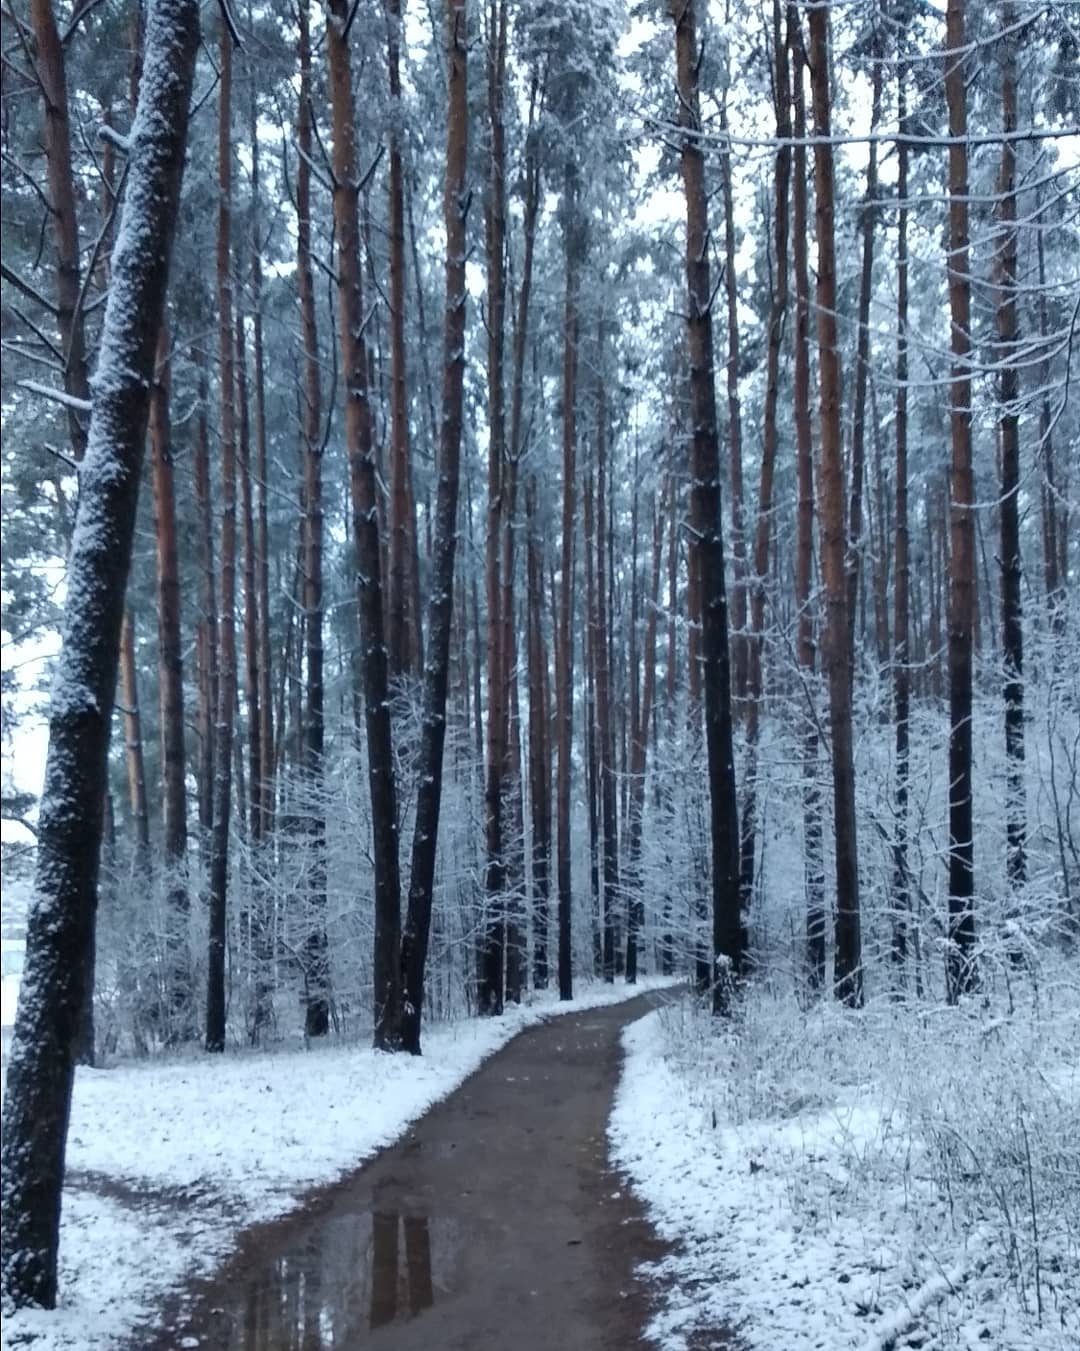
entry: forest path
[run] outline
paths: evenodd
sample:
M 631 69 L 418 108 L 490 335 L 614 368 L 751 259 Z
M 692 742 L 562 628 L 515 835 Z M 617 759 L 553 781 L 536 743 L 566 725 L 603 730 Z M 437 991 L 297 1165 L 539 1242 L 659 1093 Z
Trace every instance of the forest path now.
M 511 1345 L 518 1351 L 629 1351 L 646 1345 L 641 1335 L 649 1313 L 649 1292 L 633 1273 L 640 1262 L 660 1258 L 665 1249 L 608 1160 L 606 1128 L 621 1063 L 620 1031 L 666 999 L 660 990 L 620 1004 L 555 1018 L 519 1035 L 398 1141 L 345 1181 L 316 1193 L 293 1217 L 246 1231 L 236 1254 L 212 1279 L 188 1291 L 183 1314 L 176 1308 L 169 1332 L 139 1338 L 138 1346 L 159 1351 L 198 1346 L 203 1351 L 460 1351 Z

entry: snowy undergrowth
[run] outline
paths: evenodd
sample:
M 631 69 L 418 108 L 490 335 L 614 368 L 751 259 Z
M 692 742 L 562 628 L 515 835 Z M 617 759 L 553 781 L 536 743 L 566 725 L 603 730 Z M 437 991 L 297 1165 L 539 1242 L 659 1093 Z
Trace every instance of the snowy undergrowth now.
M 997 1008 L 992 997 L 959 1009 L 877 1002 L 856 1015 L 826 1003 L 807 1011 L 775 995 L 752 993 L 736 1026 L 723 1028 L 686 1000 L 627 1028 L 625 1069 L 610 1127 L 613 1152 L 675 1250 L 657 1271 L 667 1294 L 651 1331 L 665 1351 L 688 1347 L 696 1330 L 731 1325 L 750 1348 L 955 1351 L 1070 1351 L 1080 1344 L 1080 1001 L 1074 959 L 1071 973 L 1063 962 Z
M 34 1351 L 101 1351 L 119 1344 L 137 1327 L 150 1325 L 169 1291 L 219 1263 L 244 1227 L 288 1213 L 311 1187 L 335 1181 L 396 1138 L 520 1031 L 551 1016 L 619 1002 L 672 981 L 645 977 L 636 987 L 592 985 L 572 1002 L 560 1003 L 548 992 L 496 1019 L 470 1019 L 426 1031 L 424 1057 L 393 1056 L 352 1045 L 331 1045 L 310 1051 L 244 1052 L 124 1065 L 103 1071 L 79 1069 L 75 1084 L 61 1231 L 59 1308 L 54 1312 L 18 1311 L 3 1318 L 2 1347 L 34 1346 Z

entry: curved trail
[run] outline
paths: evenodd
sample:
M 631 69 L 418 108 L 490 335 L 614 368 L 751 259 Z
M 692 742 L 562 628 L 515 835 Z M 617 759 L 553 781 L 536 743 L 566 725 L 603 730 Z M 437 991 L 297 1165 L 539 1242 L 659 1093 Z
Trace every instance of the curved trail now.
M 468 1351 L 511 1345 L 515 1351 L 635 1351 L 649 1312 L 649 1294 L 633 1274 L 639 1262 L 660 1257 L 664 1251 L 636 1201 L 607 1163 L 606 1125 L 620 1069 L 620 1030 L 665 999 L 659 991 L 614 1006 L 561 1016 L 519 1035 L 408 1133 L 351 1177 L 312 1196 L 302 1210 L 282 1221 L 248 1230 L 236 1255 L 214 1278 L 188 1292 L 187 1311 L 155 1339 L 144 1336 L 138 1345 L 157 1351 L 195 1345 L 206 1351 Z

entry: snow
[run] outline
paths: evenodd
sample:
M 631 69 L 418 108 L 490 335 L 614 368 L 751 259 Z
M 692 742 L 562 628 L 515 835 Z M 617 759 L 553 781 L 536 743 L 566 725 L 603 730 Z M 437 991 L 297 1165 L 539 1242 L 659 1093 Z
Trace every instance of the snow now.
M 424 1056 L 417 1058 L 339 1044 L 304 1050 L 249 1052 L 122 1065 L 108 1070 L 77 1070 L 68 1145 L 60 1251 L 60 1302 L 56 1312 L 22 1311 L 5 1316 L 0 1343 L 5 1349 L 32 1345 L 36 1351 L 107 1351 L 150 1321 L 170 1291 L 217 1265 L 231 1249 L 241 1228 L 287 1214 L 312 1186 L 334 1182 L 395 1139 L 519 1032 L 552 1016 L 617 1003 L 672 981 L 646 977 L 635 987 L 586 984 L 575 1000 L 560 1004 L 553 991 L 535 995 L 497 1019 L 471 1019 L 424 1029 Z
M 1044 1199 L 1039 1223 L 1061 1221 L 1066 1238 L 1043 1235 L 1043 1264 L 1053 1251 L 1053 1279 L 1041 1273 L 1044 1316 L 1039 1318 L 1031 1282 L 1017 1281 L 1005 1253 L 1010 1240 L 1023 1248 L 1026 1217 L 1014 1214 L 1015 1231 L 1003 1240 L 993 1209 L 940 1193 L 925 1123 L 907 1119 L 912 1106 L 891 1074 L 832 1085 L 830 1100 L 792 1090 L 787 1105 L 760 1084 L 751 1086 L 765 1109 L 756 1115 L 743 1112 L 745 1087 L 730 1083 L 736 1060 L 710 1041 L 708 1021 L 683 1005 L 649 1015 L 623 1031 L 626 1060 L 608 1132 L 614 1156 L 673 1252 L 649 1270 L 663 1294 L 649 1333 L 664 1351 L 686 1351 L 692 1333 L 733 1327 L 749 1350 L 782 1347 L 789 1351 L 882 1351 L 993 1348 L 1000 1351 L 1073 1351 L 1080 1342 L 1080 1313 L 1076 1301 L 1076 1182 L 1060 1201 Z M 1057 1084 L 1074 1127 L 1080 1114 L 1080 1071 L 1074 1059 Z M 799 1046 L 795 1055 L 814 1060 L 810 1046 Z M 808 1014 L 807 1042 L 818 1035 Z

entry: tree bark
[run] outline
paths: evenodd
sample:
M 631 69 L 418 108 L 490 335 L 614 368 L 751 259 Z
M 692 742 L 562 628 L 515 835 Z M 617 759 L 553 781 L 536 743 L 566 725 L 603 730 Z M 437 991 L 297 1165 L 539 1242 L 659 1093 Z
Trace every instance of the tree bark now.
M 215 722 L 218 692 L 218 623 L 214 560 L 214 539 L 211 499 L 208 422 L 209 390 L 205 351 L 196 346 L 194 357 L 197 372 L 198 404 L 193 457 L 193 473 L 198 525 L 198 560 L 200 580 L 200 616 L 197 631 L 196 654 L 197 665 L 199 765 L 198 772 L 198 818 L 201 832 L 200 851 L 204 852 L 209 842 L 212 827 L 215 772 Z
M 163 323 L 158 337 L 155 378 L 150 398 L 149 420 L 155 524 L 159 651 L 159 698 L 161 730 L 163 849 L 167 890 L 166 997 L 169 1018 L 168 1037 L 173 1042 L 191 1040 L 196 1033 L 189 949 L 189 900 L 185 873 L 187 842 L 187 805 L 180 576 L 178 553 L 175 492 L 170 423 L 170 337 L 167 323 Z
M 1021 594 L 1022 572 L 1019 514 L 1020 463 L 1017 274 L 1017 222 L 1016 149 L 1013 140 L 1002 141 L 999 186 L 1001 234 L 996 261 L 998 295 L 997 326 L 999 377 L 999 419 L 1001 482 L 1000 498 L 1002 646 L 1005 668 L 1005 736 L 1007 771 L 1006 825 L 1008 882 L 1015 895 L 1026 879 L 1026 821 L 1022 603 Z M 1017 131 L 1017 60 L 1015 40 L 1016 6 L 1010 3 L 1002 9 L 1002 98 L 1003 132 L 1007 136 Z
M 5 1304 L 55 1306 L 60 1209 L 73 1074 L 73 1051 L 85 994 L 86 961 L 93 939 L 108 753 L 125 588 L 129 568 L 156 342 L 161 324 L 186 141 L 189 102 L 198 40 L 198 6 L 191 0 L 156 0 L 149 14 L 142 90 L 132 129 L 127 194 L 112 268 L 113 284 L 106 307 L 94 401 L 72 545 L 63 639 L 50 714 L 49 748 L 39 822 L 35 893 L 28 923 L 24 977 L 7 1076 L 0 1161 L 4 1216 L 0 1284 Z
M 563 334 L 562 423 L 563 479 L 561 556 L 556 671 L 556 719 L 558 730 L 558 761 L 556 795 L 558 931 L 558 973 L 560 1000 L 573 998 L 570 798 L 572 769 L 572 630 L 576 456 L 576 405 L 578 321 L 578 276 L 581 227 L 577 219 L 579 186 L 576 168 L 571 160 L 567 165 L 564 177 L 564 239 L 565 281 Z
M 420 774 L 414 831 L 408 909 L 401 950 L 403 999 L 401 1043 L 404 1049 L 419 1055 L 424 973 L 431 919 L 443 772 L 447 692 L 450 660 L 463 410 L 466 314 L 466 241 L 468 129 L 467 74 L 468 33 L 466 0 L 447 0 L 448 120 L 444 207 L 447 243 L 439 471 L 429 607 L 420 758 Z
M 895 432 L 896 514 L 894 544 L 894 631 L 893 684 L 896 758 L 893 863 L 893 909 L 891 953 L 902 985 L 907 958 L 911 903 L 908 869 L 908 812 L 910 769 L 910 575 L 908 433 L 908 300 L 909 278 L 908 245 L 908 147 L 903 138 L 897 144 L 897 181 L 898 223 L 896 258 L 897 278 L 897 322 Z M 902 61 L 897 71 L 897 116 L 901 138 L 907 133 L 907 71 Z
M 205 1047 L 209 1053 L 224 1051 L 226 1031 L 225 953 L 234 727 L 237 680 L 235 618 L 236 582 L 236 425 L 231 220 L 232 195 L 231 120 L 232 39 L 222 21 L 219 51 L 219 194 L 216 267 L 218 308 L 221 418 L 221 568 L 218 649 L 219 666 L 215 742 L 215 777 L 211 851 Z
M 773 509 L 773 494 L 778 442 L 777 412 L 779 399 L 780 361 L 788 301 L 788 218 L 791 169 L 791 119 L 788 53 L 782 30 L 780 0 L 773 0 L 772 24 L 775 103 L 778 148 L 775 155 L 773 227 L 772 290 L 769 313 L 763 441 L 758 511 L 750 581 L 750 633 L 748 639 L 748 669 L 746 687 L 746 774 L 741 819 L 740 860 L 740 902 L 744 921 L 748 918 L 754 890 L 757 818 L 757 755 L 763 695 L 763 659 L 766 601 Z
M 951 422 L 949 618 L 948 662 L 950 698 L 949 780 L 949 911 L 947 967 L 947 994 L 952 1003 L 975 987 L 974 859 L 972 805 L 972 707 L 975 582 L 975 537 L 971 421 L 971 289 L 969 267 L 965 29 L 964 0 L 947 0 L 945 88 L 949 119 L 949 248 L 947 260 L 953 358 L 950 385 Z
M 488 403 L 489 438 L 485 570 L 487 606 L 487 675 L 488 693 L 485 796 L 487 914 L 480 1002 L 482 1013 L 499 1014 L 503 1009 L 506 926 L 506 839 L 504 835 L 504 775 L 507 763 L 508 723 L 508 672 L 502 611 L 501 548 L 506 505 L 503 480 L 507 473 L 504 392 L 505 306 L 505 136 L 503 120 L 506 35 L 506 11 L 492 0 L 489 6 L 487 72 L 490 148 L 485 219 L 485 245 L 487 268 Z
M 745 937 L 739 903 L 737 810 L 733 750 L 728 623 L 720 510 L 721 506 L 718 432 L 716 419 L 706 183 L 702 150 L 694 135 L 700 128 L 698 93 L 698 52 L 694 0 L 673 0 L 680 127 L 685 131 L 679 154 L 687 208 L 686 262 L 692 434 L 691 455 L 691 504 L 692 554 L 699 562 L 701 589 L 701 622 L 706 734 L 709 777 L 713 920 L 713 1012 L 720 1014 L 729 1010 L 732 982 L 743 974 Z
M 374 1043 L 377 1049 L 399 1050 L 401 1022 L 400 905 L 397 804 L 383 607 L 382 567 L 375 454 L 360 259 L 359 190 L 351 63 L 346 26 L 350 10 L 347 0 L 328 0 L 329 15 L 326 32 L 333 127 L 334 217 L 339 250 L 338 269 L 339 336 L 346 387 L 345 421 L 359 594 L 368 760 L 374 846 L 375 900 L 374 953 Z
M 151 864 L 150 853 L 148 800 L 146 786 L 135 649 L 134 626 L 131 612 L 128 607 L 124 612 L 120 635 L 120 683 L 123 702 L 122 713 L 125 735 L 125 752 L 129 802 L 133 831 L 132 859 L 135 870 L 144 880 L 148 878 Z
M 533 979 L 535 988 L 546 989 L 549 979 L 549 912 L 551 840 L 551 764 L 548 660 L 543 628 L 543 549 L 537 517 L 535 478 L 531 478 L 526 491 L 529 720 L 529 774 L 532 850 Z
M 81 288 L 80 246 L 71 153 L 69 111 L 64 50 L 50 0 L 30 0 L 30 19 L 36 46 L 35 70 L 45 103 L 44 145 L 46 158 L 48 199 L 57 254 L 56 283 L 56 320 L 64 357 L 63 386 L 66 393 L 83 402 L 90 399 L 83 317 L 79 304 Z M 67 414 L 74 460 L 81 462 L 87 446 L 85 415 L 69 404 Z
M 848 643 L 841 421 L 841 374 L 836 305 L 837 294 L 834 225 L 835 189 L 830 119 L 829 10 L 819 7 L 809 14 L 809 62 L 814 116 L 816 209 L 818 256 L 817 307 L 820 389 L 820 466 L 818 496 L 821 525 L 821 563 L 826 602 L 825 653 L 829 689 L 832 748 L 837 901 L 834 988 L 836 997 L 848 1006 L 862 1006 L 863 991 L 851 699 L 847 654 Z
M 309 0 L 300 0 L 298 9 L 300 81 L 298 119 L 299 160 L 297 182 L 298 243 L 298 275 L 304 355 L 303 434 L 304 487 L 303 549 L 303 596 L 307 675 L 304 727 L 303 774 L 308 800 L 305 805 L 306 844 L 309 854 L 307 895 L 308 917 L 304 941 L 305 1033 L 309 1038 L 327 1035 L 330 1025 L 330 966 L 326 919 L 326 880 L 324 791 L 323 512 L 321 379 L 312 264 L 310 159 L 312 151 L 312 81 Z
M 794 141 L 792 190 L 793 264 L 796 298 L 794 390 L 797 473 L 797 534 L 795 576 L 795 597 L 798 610 L 797 655 L 806 700 L 812 701 L 816 660 L 815 625 L 811 601 L 813 562 L 814 482 L 809 331 L 810 327 L 810 290 L 809 285 L 805 82 L 806 60 L 797 6 L 789 4 L 787 12 L 787 34 L 792 63 L 792 96 Z M 826 979 L 826 926 L 821 799 L 818 783 L 819 737 L 812 702 L 802 727 L 802 796 L 808 981 L 812 990 L 823 990 Z
M 400 59 L 403 0 L 387 0 L 387 57 L 390 99 L 389 171 L 390 375 L 390 455 L 389 552 L 387 625 L 391 673 L 395 676 L 419 675 L 422 664 L 420 618 L 414 607 L 414 591 L 418 596 L 416 523 L 412 492 L 408 416 L 408 385 L 405 337 L 405 260 L 403 142 L 403 110 L 401 98 Z

